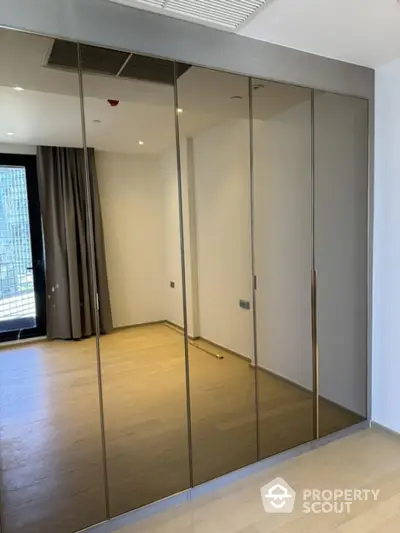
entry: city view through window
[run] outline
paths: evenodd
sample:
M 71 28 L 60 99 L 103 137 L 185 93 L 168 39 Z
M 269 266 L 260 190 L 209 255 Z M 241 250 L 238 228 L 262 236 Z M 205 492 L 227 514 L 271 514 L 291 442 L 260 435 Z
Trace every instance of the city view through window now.
M 25 170 L 23 167 L 10 167 L 0 166 L 0 333 L 13 329 L 19 329 L 19 322 L 23 319 L 24 327 L 35 327 L 36 321 L 35 303 L 32 266 L 32 258 Z

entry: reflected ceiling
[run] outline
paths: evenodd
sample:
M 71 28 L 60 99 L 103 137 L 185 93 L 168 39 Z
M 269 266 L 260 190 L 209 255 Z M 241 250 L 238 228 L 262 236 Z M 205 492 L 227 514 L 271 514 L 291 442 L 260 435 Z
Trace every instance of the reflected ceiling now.
M 47 66 L 54 43 L 53 39 L 1 29 L 0 34 L 0 110 L 2 121 L 0 132 L 0 142 L 33 145 L 42 144 L 66 146 L 81 146 L 81 138 L 78 75 L 71 69 L 62 69 Z M 128 153 L 160 153 L 173 147 L 175 142 L 173 88 L 167 84 L 84 72 L 85 109 L 88 144 L 98 149 Z M 240 76 L 196 67 L 182 69 L 178 82 L 180 130 L 182 136 L 192 136 L 221 122 L 234 118 L 248 118 L 248 78 Z M 257 105 L 258 114 L 262 110 L 263 116 L 255 117 L 265 119 L 308 98 L 308 90 L 275 83 L 255 80 L 254 98 L 264 100 L 264 106 Z M 118 105 L 110 107 L 108 99 L 119 101 Z M 14 87 L 22 87 L 24 91 L 15 91 Z M 145 143 L 139 146 L 139 139 Z

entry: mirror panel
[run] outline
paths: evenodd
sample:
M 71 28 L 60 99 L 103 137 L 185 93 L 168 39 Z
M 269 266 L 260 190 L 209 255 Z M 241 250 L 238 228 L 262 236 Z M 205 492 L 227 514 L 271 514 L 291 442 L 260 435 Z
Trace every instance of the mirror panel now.
M 193 476 L 195 485 L 257 461 L 256 409 L 255 400 L 255 371 L 252 365 L 253 345 L 250 201 L 250 136 L 248 82 L 246 77 L 191 66 L 177 81 L 183 191 L 185 250 L 189 345 L 189 365 L 193 467 Z
M 40 337 L 36 342 L 9 345 L 0 343 L 1 487 L 3 533 L 67 533 L 83 529 L 106 519 L 97 370 L 94 331 L 94 288 L 87 265 L 89 258 L 86 242 L 88 235 L 88 218 L 78 79 L 77 70 L 55 68 L 52 62 L 55 43 L 51 38 L 0 29 L 0 291 L 0 341 L 4 323 L 13 325 L 8 330 L 9 340 Z M 77 46 L 67 43 L 76 62 Z
M 368 101 L 222 72 L 145 56 L 0 29 L 0 460 L 3 533 L 73 533 L 312 440 L 318 428 L 312 424 L 316 399 L 320 437 L 367 419 L 368 114 Z M 318 398 L 314 389 L 311 326 L 311 284 L 314 252 L 317 277 Z
M 95 240 L 103 243 L 104 256 L 101 269 L 97 264 L 97 279 L 101 333 L 100 346 L 103 392 L 106 458 L 107 465 L 110 515 L 116 516 L 189 488 L 189 474 L 184 343 L 178 182 L 175 125 L 174 84 L 174 66 L 172 62 L 90 46 L 81 45 L 87 144 L 96 168 L 98 204 Z
M 317 278 L 317 321 L 319 364 L 319 391 L 320 437 L 359 422 L 367 417 L 367 288 L 368 236 L 368 102 L 362 99 L 315 91 L 315 247 Z
M 256 301 L 257 374 L 258 382 L 260 457 L 265 458 L 313 439 L 313 371 L 311 329 L 311 305 L 310 294 L 312 245 L 311 222 L 311 90 L 277 83 L 252 79 L 254 183 L 253 207 L 254 211 L 254 257 L 257 280 Z

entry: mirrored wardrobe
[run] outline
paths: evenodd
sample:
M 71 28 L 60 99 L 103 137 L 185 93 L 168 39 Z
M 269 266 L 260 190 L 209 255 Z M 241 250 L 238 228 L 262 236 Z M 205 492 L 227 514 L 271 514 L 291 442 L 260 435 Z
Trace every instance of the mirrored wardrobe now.
M 0 456 L 2 533 L 73 533 L 183 491 L 276 454 L 353 425 L 367 418 L 368 101 L 152 57 L 2 29 L 0 37 Z

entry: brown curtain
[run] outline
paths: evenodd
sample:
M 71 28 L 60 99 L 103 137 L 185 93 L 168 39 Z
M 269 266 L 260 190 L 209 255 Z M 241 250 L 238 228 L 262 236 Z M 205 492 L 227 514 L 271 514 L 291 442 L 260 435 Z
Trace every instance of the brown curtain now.
M 37 148 L 38 180 L 45 246 L 47 319 L 47 336 L 52 339 L 78 339 L 95 334 L 95 314 L 94 307 L 95 289 L 92 277 L 88 219 L 88 204 L 85 183 L 84 149 L 42 146 Z M 94 149 L 88 149 L 88 154 L 91 202 L 93 209 L 93 218 L 96 268 L 98 289 L 100 324 L 101 334 L 112 331 L 112 321 L 106 267 L 102 221 L 96 172 Z

